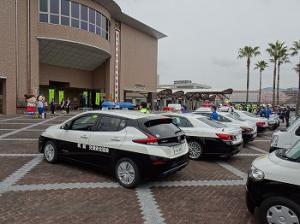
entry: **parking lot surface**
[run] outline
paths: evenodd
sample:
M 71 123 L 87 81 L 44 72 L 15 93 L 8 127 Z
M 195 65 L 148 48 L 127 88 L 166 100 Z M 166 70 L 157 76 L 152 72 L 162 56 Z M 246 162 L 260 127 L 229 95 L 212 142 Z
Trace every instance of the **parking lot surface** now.
M 230 159 L 215 159 L 209 158 L 198 161 L 193 161 L 183 170 L 169 177 L 145 182 L 139 188 L 132 190 L 122 188 L 113 177 L 101 170 L 96 170 L 82 165 L 63 162 L 54 165 L 46 163 L 38 152 L 38 138 L 44 129 L 52 125 L 60 123 L 71 117 L 65 115 L 51 116 L 44 120 L 30 118 L 23 115 L 0 117 L 0 223 L 6 224 L 19 223 L 117 223 L 209 223 L 217 224 L 222 223 L 232 224 L 239 223 L 243 224 L 255 223 L 254 218 L 247 211 L 244 198 L 245 192 L 245 178 L 252 161 L 259 156 L 268 152 L 272 132 L 268 131 L 262 134 L 253 142 L 244 147 L 239 154 Z

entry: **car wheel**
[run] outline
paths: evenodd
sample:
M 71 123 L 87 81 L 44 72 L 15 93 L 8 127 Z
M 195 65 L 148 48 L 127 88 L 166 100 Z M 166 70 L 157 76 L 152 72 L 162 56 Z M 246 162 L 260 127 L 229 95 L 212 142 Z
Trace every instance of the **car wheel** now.
M 260 223 L 264 224 L 283 223 L 299 224 L 300 218 L 300 207 L 294 202 L 286 198 L 282 197 L 271 197 L 273 198 L 269 198 L 262 202 L 261 206 L 259 207 L 258 216 Z
M 188 142 L 189 152 L 189 158 L 193 160 L 198 160 L 202 157 L 203 153 L 203 148 L 201 144 L 199 142 L 195 141 L 190 141 Z
M 51 141 L 47 141 L 49 142 L 46 142 L 43 148 L 44 156 L 45 160 L 50 163 L 56 163 L 58 160 L 58 151 L 56 145 Z
M 134 161 L 128 158 L 121 158 L 117 163 L 115 169 L 115 173 L 119 183 L 120 183 L 120 185 L 126 188 L 133 188 L 137 186 L 139 184 L 140 180 L 140 173 L 138 167 Z

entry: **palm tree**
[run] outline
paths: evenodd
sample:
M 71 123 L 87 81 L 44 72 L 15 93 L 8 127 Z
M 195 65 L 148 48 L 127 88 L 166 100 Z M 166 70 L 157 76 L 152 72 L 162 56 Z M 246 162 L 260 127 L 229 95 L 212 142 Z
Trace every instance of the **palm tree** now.
M 296 108 L 296 113 L 297 117 L 299 114 L 300 98 L 300 56 L 299 58 L 299 63 L 295 68 L 296 72 L 298 72 L 298 94 Z M 300 39 L 299 41 L 295 41 L 293 44 L 293 47 L 289 50 L 291 50 L 291 56 L 295 56 L 299 54 L 300 54 Z
M 283 48 L 279 50 L 278 55 L 279 56 L 277 64 L 278 68 L 277 75 L 277 105 L 279 105 L 279 94 L 280 90 L 279 92 L 280 86 L 280 69 L 281 65 L 285 63 L 289 63 L 290 62 L 289 58 L 288 49 L 285 45 Z
M 253 48 L 250 46 L 245 46 L 244 48 L 240 48 L 238 54 L 238 58 L 247 58 L 247 89 L 246 100 L 246 104 L 248 104 L 249 96 L 249 90 L 250 76 L 250 72 L 251 58 L 260 55 L 259 47 L 257 46 Z
M 269 54 L 271 58 L 270 61 L 274 63 L 273 81 L 273 95 L 272 104 L 275 105 L 275 94 L 276 80 L 277 68 L 277 64 L 279 57 L 279 51 L 283 48 L 284 42 L 275 41 L 277 42 L 273 43 L 269 43 L 269 48 L 266 50 Z
M 262 73 L 268 66 L 267 62 L 263 60 L 259 61 L 255 64 L 255 71 L 256 69 L 260 71 L 260 75 L 259 88 L 259 105 L 261 104 L 261 100 L 262 86 Z

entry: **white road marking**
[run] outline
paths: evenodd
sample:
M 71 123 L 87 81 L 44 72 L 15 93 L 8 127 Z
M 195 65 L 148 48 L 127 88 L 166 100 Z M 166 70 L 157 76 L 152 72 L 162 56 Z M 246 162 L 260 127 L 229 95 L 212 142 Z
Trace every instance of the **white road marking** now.
M 0 154 L 0 157 L 35 157 L 41 155 L 39 154 Z
M 262 153 L 258 154 L 248 154 L 244 153 L 246 154 L 240 153 L 238 154 L 237 154 L 233 157 L 258 157 L 263 155 L 265 154 L 260 154 Z
M 43 160 L 43 156 L 41 155 L 39 155 L 24 165 L 19 169 L 17 170 L 1 182 L 0 183 L 0 194 L 9 191 L 9 188 L 17 182 L 23 177 L 31 170 Z
M 117 183 L 113 182 L 97 182 L 95 183 L 69 183 L 49 184 L 41 184 L 21 185 L 15 185 L 10 187 L 9 190 L 10 191 L 26 191 L 45 190 L 56 190 L 75 189 L 87 189 L 106 188 L 117 188 L 121 186 Z
M 11 118 L 5 119 L 1 119 L 1 122 L 4 122 L 12 120 L 17 120 L 17 119 L 25 117 L 26 116 L 20 116 L 18 117 Z
M 247 178 L 247 174 L 232 166 L 226 163 L 222 162 L 218 162 L 216 163 L 229 171 L 234 174 L 240 177 L 245 180 Z
M 38 141 L 38 138 L 1 138 L 0 136 L 0 142 L 3 141 Z
M 260 152 L 264 154 L 268 153 L 268 152 L 264 150 L 251 145 L 247 145 L 246 147 L 254 150 Z
M 252 141 L 252 143 L 255 142 L 270 142 L 270 139 L 256 139 Z
M 150 188 L 148 187 L 141 187 L 136 190 L 137 195 L 141 211 L 144 221 L 145 224 L 163 224 L 165 223 L 165 219 L 162 216 L 161 211 L 160 211 L 153 195 Z
M 0 139 L 7 137 L 11 135 L 16 134 L 20 132 L 24 131 L 37 126 L 43 124 L 48 123 L 46 122 L 51 121 L 59 117 L 53 117 L 55 118 L 51 118 L 47 120 L 44 120 L 41 122 L 36 123 L 23 128 L 21 128 L 17 130 L 1 135 L 0 134 Z

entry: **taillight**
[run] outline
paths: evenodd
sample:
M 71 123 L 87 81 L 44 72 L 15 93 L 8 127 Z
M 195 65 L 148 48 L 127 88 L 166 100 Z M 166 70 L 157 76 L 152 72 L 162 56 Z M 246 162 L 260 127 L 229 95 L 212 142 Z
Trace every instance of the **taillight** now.
M 158 144 L 158 139 L 155 137 L 151 135 L 146 134 L 144 135 L 147 135 L 147 138 L 139 139 L 133 139 L 132 141 L 136 143 L 143 144 L 147 144 L 154 145 Z
M 266 126 L 264 125 L 267 123 L 264 122 L 256 122 L 256 125 L 260 127 Z
M 221 133 L 217 133 L 219 134 L 216 134 L 219 138 L 220 139 L 224 141 L 233 141 L 233 137 L 234 138 L 232 135 Z

